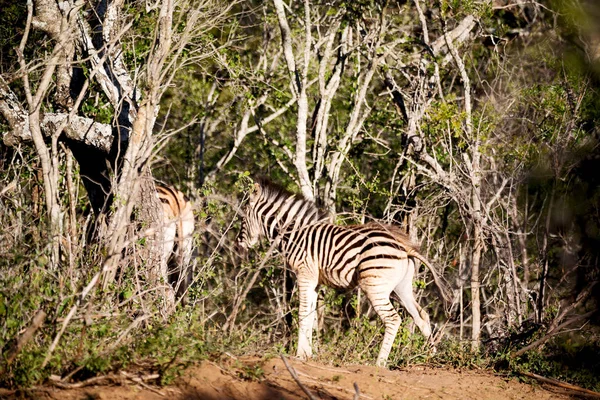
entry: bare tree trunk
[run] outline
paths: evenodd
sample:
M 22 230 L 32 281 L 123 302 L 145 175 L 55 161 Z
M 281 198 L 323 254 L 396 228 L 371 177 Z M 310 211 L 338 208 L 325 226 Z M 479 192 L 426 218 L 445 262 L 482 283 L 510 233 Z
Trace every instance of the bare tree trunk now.
M 517 267 L 514 262 L 515 258 L 511 256 L 513 273 L 517 278 L 515 283 L 518 284 L 517 291 L 519 304 L 527 304 L 529 279 L 530 279 L 528 250 L 527 249 L 526 237 L 528 214 L 528 209 L 527 196 L 523 208 L 524 212 L 522 218 L 520 217 L 517 206 L 516 196 L 511 196 L 509 207 L 509 214 L 512 220 L 512 226 L 516 234 L 516 241 L 520 255 L 520 260 L 523 271 L 522 280 L 518 278 Z M 521 317 L 519 319 L 519 324 L 523 323 Z M 510 243 L 510 239 L 508 236 L 506 240 Z M 511 253 L 513 248 L 511 243 L 510 249 Z M 505 234 L 508 235 L 508 230 Z
M 73 174 L 74 165 L 72 152 L 70 150 L 63 146 L 66 154 L 66 183 L 69 207 L 68 212 L 68 226 L 67 233 L 68 253 L 69 269 L 67 274 L 69 278 L 69 282 L 74 282 L 75 259 L 76 255 L 77 223 L 76 210 L 77 196 Z
M 328 177 L 325 188 L 325 202 L 331 214 L 335 214 L 335 205 L 337 190 L 340 180 L 340 174 L 343 163 L 371 111 L 366 101 L 368 92 L 371 87 L 372 80 L 381 63 L 394 46 L 390 46 L 385 53 L 380 55 L 378 52 L 386 31 L 386 22 L 385 18 L 386 12 L 385 7 L 381 11 L 379 18 L 375 40 L 370 45 L 368 49 L 368 67 L 365 69 L 360 69 L 357 75 L 358 88 L 354 97 L 350 116 L 343 135 L 340 139 L 332 153 L 328 169 Z
M 60 260 L 60 240 L 62 236 L 62 228 L 61 211 L 58 194 L 59 169 L 58 158 L 58 137 L 60 131 L 52 133 L 50 150 L 46 145 L 41 126 L 41 107 L 45 96 L 50 88 L 55 70 L 64 56 L 65 49 L 64 44 L 72 38 L 71 22 L 60 13 L 56 13 L 60 20 L 60 31 L 53 31 L 56 41 L 55 46 L 34 93 L 29 78 L 29 69 L 24 56 L 24 52 L 30 30 L 34 21 L 33 14 L 33 0 L 27 0 L 28 13 L 25 31 L 17 51 L 29 112 L 28 123 L 34 146 L 39 157 L 42 170 L 46 207 L 48 218 L 48 228 L 51 251 L 50 267 L 56 269 Z
M 542 269 L 539 281 L 539 289 L 537 301 L 537 322 L 540 323 L 544 320 L 545 298 L 545 290 L 547 277 L 549 268 L 548 245 L 548 240 L 550 233 L 550 225 L 553 209 L 556 186 L 554 182 L 552 188 L 550 195 L 550 199 L 548 205 L 543 239 L 541 249 L 540 259 L 542 260 Z
M 309 66 L 312 41 L 310 10 L 310 2 L 305 0 L 304 7 L 305 14 L 304 18 L 305 30 L 305 34 L 304 53 L 302 69 L 298 68 L 294 56 L 292 45 L 292 35 L 285 12 L 284 6 L 282 0 L 273 0 L 280 28 L 283 50 L 290 78 L 294 96 L 297 98 L 298 106 L 296 130 L 296 150 L 294 156 L 294 163 L 299 179 L 299 184 L 303 195 L 308 199 L 313 199 L 314 195 L 306 163 L 306 141 L 308 114 L 308 99 L 306 90 L 308 83 L 307 75 Z
M 350 30 L 348 26 L 344 27 L 340 35 L 340 40 L 336 62 L 332 72 L 327 80 L 326 77 L 332 55 L 334 42 L 337 35 L 337 31 L 340 25 L 340 21 L 338 19 L 330 28 L 327 34 L 327 38 L 323 56 L 320 61 L 318 74 L 320 98 L 317 107 L 315 119 L 313 122 L 315 142 L 313 152 L 314 178 L 313 184 L 316 191 L 318 188 L 318 184 L 323 175 L 326 162 L 326 153 L 328 145 L 327 135 L 327 131 L 329 127 L 329 116 L 333 98 L 339 87 L 346 62 L 346 58 L 348 34 Z
M 481 156 L 480 151 L 481 141 L 478 132 L 474 132 L 472 124 L 472 112 L 470 80 L 463 61 L 455 48 L 451 37 L 444 27 L 444 37 L 450 53 L 458 67 L 464 87 L 465 98 L 464 102 L 466 118 L 465 123 L 465 132 L 467 138 L 470 142 L 470 159 L 466 152 L 464 158 L 470 180 L 471 202 L 472 235 L 471 282 L 472 324 L 471 347 L 472 351 L 478 351 L 480 342 L 481 326 L 480 277 L 480 266 L 482 253 L 484 245 L 483 236 L 482 194 L 481 187 Z
M 483 247 L 482 232 L 481 226 L 478 222 L 474 222 L 473 231 L 473 243 L 471 264 L 471 292 L 472 324 L 471 347 L 471 351 L 478 351 L 480 342 L 481 324 L 481 313 L 480 290 L 480 264 L 482 251 Z
M 131 128 L 126 152 L 120 162 L 122 166 L 119 172 L 118 181 L 113 184 L 115 200 L 115 210 L 107 229 L 108 255 L 113 257 L 105 268 L 102 287 L 107 288 L 115 278 L 120 258 L 114 256 L 123 252 L 128 243 L 130 219 L 136 205 L 139 210 L 139 223 L 147 228 L 140 234 L 147 239 L 143 254 L 148 269 L 148 277 L 155 287 L 164 288 L 163 295 L 166 303 L 165 310 L 167 315 L 171 312 L 174 305 L 174 292 L 168 284 L 166 260 L 164 256 L 163 223 L 162 210 L 147 163 L 154 145 L 153 135 L 152 135 L 158 109 L 158 103 L 163 89 L 161 85 L 165 78 L 163 69 L 167 60 L 167 56 L 171 50 L 172 38 L 172 18 L 174 10 L 174 0 L 166 0 L 161 4 L 157 26 L 157 36 L 150 53 L 147 72 L 149 86 L 146 100 L 142 103 L 137 111 L 129 110 L 128 116 L 136 115 Z

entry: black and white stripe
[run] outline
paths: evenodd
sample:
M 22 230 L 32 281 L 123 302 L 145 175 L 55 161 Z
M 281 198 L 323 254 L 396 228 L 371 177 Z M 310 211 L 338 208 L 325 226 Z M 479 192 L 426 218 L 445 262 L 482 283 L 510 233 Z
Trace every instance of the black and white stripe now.
M 412 288 L 415 258 L 425 262 L 414 244 L 396 226 L 373 223 L 349 226 L 338 226 L 329 222 L 313 203 L 265 183 L 256 183 L 245 210 L 239 245 L 243 248 L 251 247 L 265 236 L 271 241 L 278 241 L 278 246 L 291 270 L 296 274 L 300 298 L 298 356 L 304 358 L 312 356 L 312 328 L 317 297 L 316 287 L 320 284 L 342 289 L 360 287 L 367 297 L 385 325 L 385 334 L 377 361 L 377 365 L 385 365 L 400 324 L 400 318 L 390 301 L 391 292 L 395 293 L 424 335 L 429 338 L 431 331 L 428 314 L 415 301 Z

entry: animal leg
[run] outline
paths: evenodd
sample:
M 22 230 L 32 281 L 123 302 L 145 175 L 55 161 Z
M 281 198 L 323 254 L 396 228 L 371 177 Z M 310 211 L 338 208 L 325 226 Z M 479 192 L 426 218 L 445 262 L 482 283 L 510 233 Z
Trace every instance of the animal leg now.
M 316 305 L 317 300 L 316 283 L 311 280 L 306 280 L 298 279 L 299 297 L 300 304 L 299 311 L 299 334 L 297 352 L 297 357 L 304 359 L 310 358 L 312 355 L 312 342 L 313 324 L 315 319 Z
M 365 293 L 374 309 L 383 322 L 385 327 L 385 332 L 383 340 L 377 360 L 377 366 L 385 367 L 386 363 L 398 330 L 401 322 L 401 318 L 393 306 L 390 300 L 390 296 L 391 290 L 381 290 L 381 287 L 385 287 L 386 283 L 382 282 L 382 286 L 362 284 L 361 288 Z
M 402 304 L 411 316 L 423 335 L 428 339 L 431 334 L 431 327 L 429 317 L 427 313 L 415 300 L 412 285 L 412 274 L 406 277 L 398 283 L 398 284 L 394 289 L 394 291 L 399 298 Z M 414 270 L 411 265 L 409 270 Z

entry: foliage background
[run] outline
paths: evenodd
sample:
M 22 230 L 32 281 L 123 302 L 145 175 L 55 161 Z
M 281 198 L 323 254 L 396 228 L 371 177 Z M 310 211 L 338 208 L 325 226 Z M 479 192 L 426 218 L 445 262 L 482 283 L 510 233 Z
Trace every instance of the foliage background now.
M 316 201 L 335 211 L 338 224 L 359 223 L 375 218 L 404 225 L 454 289 L 456 304 L 445 310 L 424 268 L 419 271 L 415 289 L 439 330 L 439 351 L 433 355 L 406 317 L 390 358 L 392 366 L 419 363 L 459 366 L 482 365 L 502 369 L 529 370 L 600 390 L 599 272 L 600 206 L 598 127 L 600 108 L 599 27 L 593 24 L 599 9 L 590 2 L 574 0 L 519 4 L 509 1 L 480 2 L 420 1 L 432 40 L 455 27 L 465 16 L 474 15 L 477 22 L 471 40 L 458 48 L 470 81 L 471 116 L 467 108 L 467 86 L 455 62 L 443 63 L 444 54 L 429 54 L 415 2 L 374 2 L 291 2 L 288 11 L 298 63 L 302 57 L 304 6 L 309 3 L 315 23 L 315 47 L 323 45 L 321 34 L 335 23 L 354 32 L 357 47 L 349 54 L 329 111 L 325 176 L 317 177 L 317 135 L 309 128 L 307 145 Z M 91 211 L 77 164 L 61 153 L 60 199 L 63 210 L 73 209 L 76 220 L 72 251 L 63 255 L 59 271 L 48 268 L 49 251 L 39 160 L 30 145 L 0 146 L 0 348 L 0 386 L 23 387 L 42 383 L 52 374 L 77 380 L 124 369 L 158 372 L 161 383 L 168 383 L 190 363 L 223 352 L 273 354 L 294 351 L 296 296 L 279 259 L 260 247 L 247 261 L 239 258 L 233 246 L 240 224 L 235 210 L 243 203 L 251 176 L 263 175 L 289 189 L 299 191 L 298 171 L 293 158 L 299 109 L 284 58 L 274 5 L 270 2 L 241 1 L 229 10 L 227 21 L 195 38 L 195 48 L 208 54 L 182 66 L 161 99 L 152 168 L 155 179 L 182 189 L 195 203 L 197 217 L 195 275 L 186 303 L 165 319 L 153 297 L 142 295 L 152 285 L 139 279 L 134 268 L 123 269 L 112 287 L 94 292 L 80 312 L 67 327 L 47 366 L 41 367 L 52 342 L 83 287 L 100 268 L 105 253 L 87 238 Z M 323 288 L 320 305 L 325 310 L 317 342 L 319 359 L 328 363 L 373 362 L 382 336 L 382 325 L 355 291 L 346 295 Z M 390 61 L 376 69 L 363 103 L 369 107 L 341 165 L 333 199 L 327 191 L 333 160 L 348 129 L 364 73 L 389 43 L 399 38 Z M 26 5 L 4 1 L 0 27 L 0 66 L 3 76 L 17 76 L 16 49 L 26 23 Z M 144 63 L 156 15 L 133 1 L 125 4 L 123 19 L 135 21 L 134 28 L 122 40 L 129 69 Z M 470 340 L 472 295 L 469 281 L 477 238 L 483 245 L 480 267 L 482 330 L 480 346 L 473 353 Z M 82 114 L 104 123 L 112 120 L 115 112 L 99 89 L 92 87 L 81 107 Z M 46 322 L 11 364 L 6 358 L 20 335 L 40 308 L 47 313 Z M 410 113 L 423 107 L 414 127 L 423 144 L 421 149 L 409 133 L 411 119 L 403 116 L 387 82 L 387 72 L 393 75 Z M 34 32 L 25 54 L 31 59 L 40 58 L 51 48 L 47 36 Z M 323 98 L 317 82 L 306 87 L 310 128 Z M 481 232 L 474 237 L 475 215 L 470 197 L 476 190 L 487 211 Z M 324 50 L 321 46 L 304 72 L 308 82 L 317 78 Z M 474 185 L 469 170 L 475 153 L 480 157 L 479 184 Z M 380 17 L 388 24 L 381 43 L 369 42 L 379 27 Z M 74 203 L 67 195 L 67 174 L 73 174 L 77 190 Z M 429 155 L 446 174 L 432 174 L 424 156 Z M 23 92 L 19 79 L 9 81 L 15 93 Z M 49 113 L 58 106 L 47 100 L 43 109 Z M 9 131 L 8 122 L 0 119 L 0 130 Z M 425 65 L 415 61 L 417 56 L 430 59 Z M 335 74 L 331 63 L 325 77 Z

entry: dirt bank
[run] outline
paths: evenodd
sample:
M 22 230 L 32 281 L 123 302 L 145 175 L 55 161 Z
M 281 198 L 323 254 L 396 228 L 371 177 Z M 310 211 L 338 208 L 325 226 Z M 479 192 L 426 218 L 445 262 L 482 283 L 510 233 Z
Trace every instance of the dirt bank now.
M 540 400 L 573 398 L 563 391 L 553 387 L 522 383 L 515 379 L 506 379 L 486 371 L 466 371 L 420 367 L 396 370 L 385 370 L 370 366 L 355 366 L 336 367 L 290 359 L 289 364 L 296 371 L 298 379 L 316 399 L 353 399 L 356 393 L 355 382 L 360 392 L 360 399 L 472 399 L 485 400 L 530 399 Z M 173 385 L 163 388 L 146 385 L 92 386 L 68 390 L 49 388 L 45 391 L 31 392 L 27 397 L 44 399 L 69 400 L 156 400 L 168 398 L 174 400 L 216 399 L 247 400 L 304 399 L 308 398 L 286 367 L 281 359 L 277 358 L 266 361 L 258 359 L 249 358 L 245 359 L 230 359 L 219 363 L 207 361 L 189 369 Z

